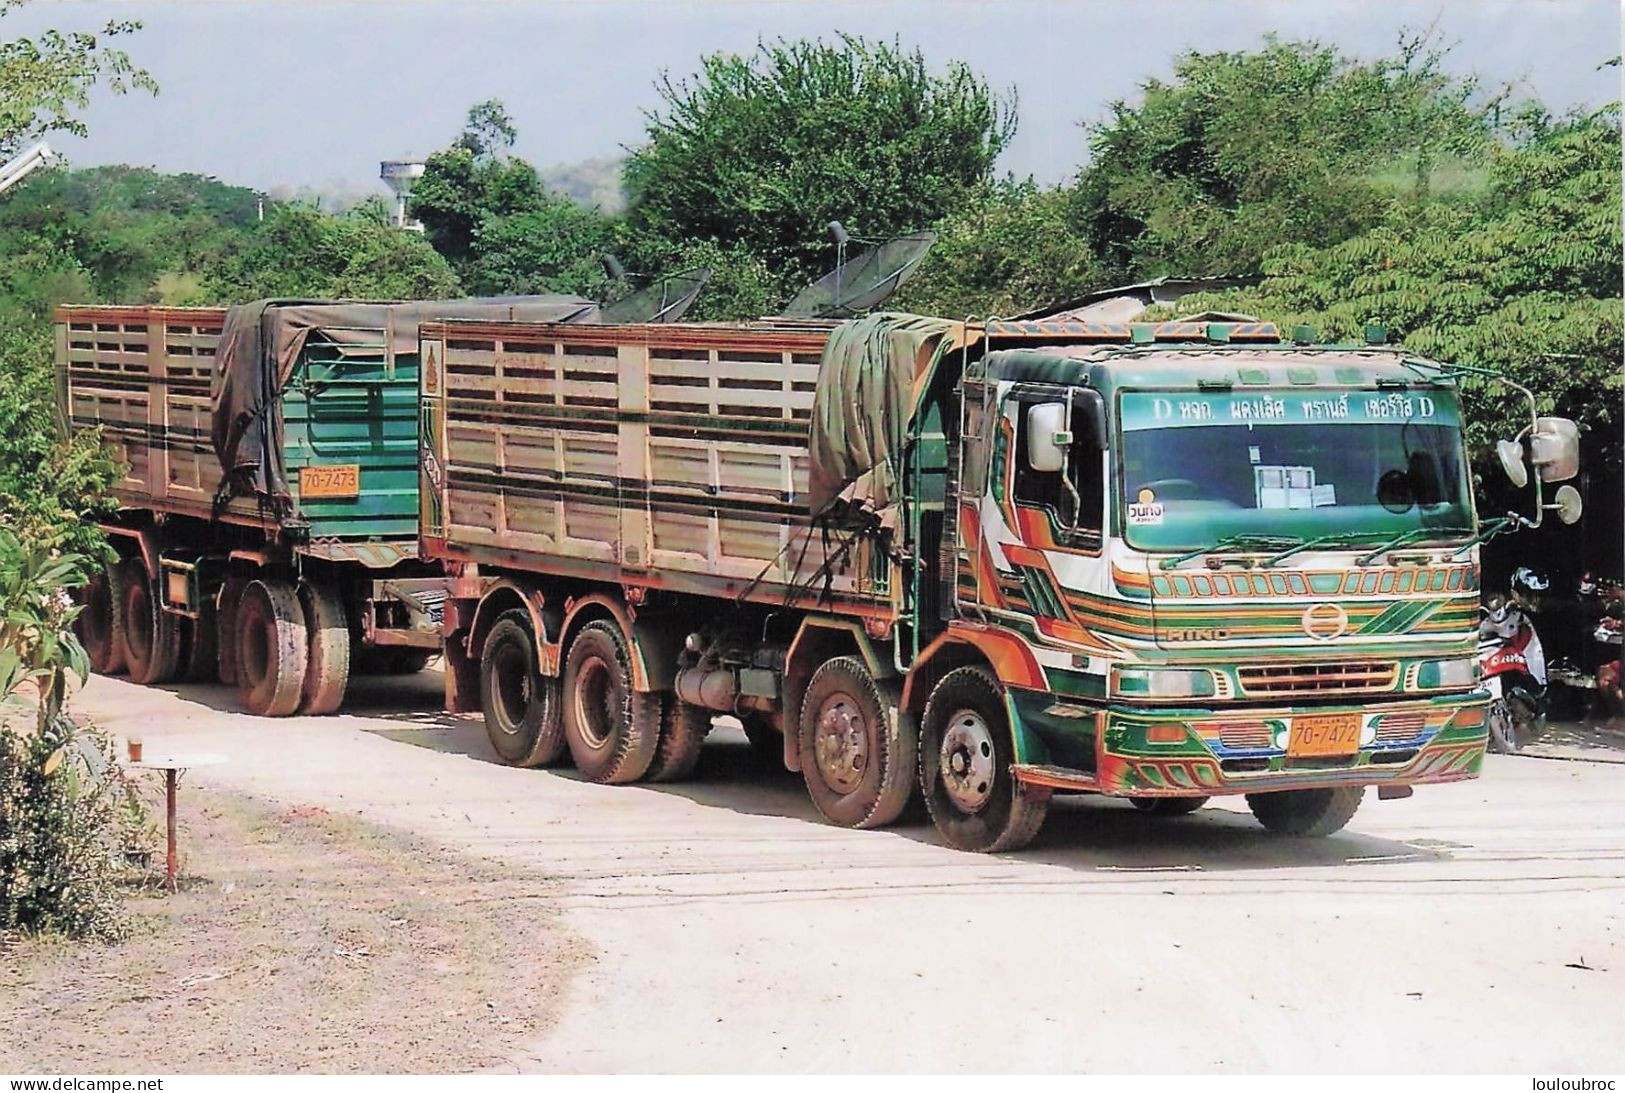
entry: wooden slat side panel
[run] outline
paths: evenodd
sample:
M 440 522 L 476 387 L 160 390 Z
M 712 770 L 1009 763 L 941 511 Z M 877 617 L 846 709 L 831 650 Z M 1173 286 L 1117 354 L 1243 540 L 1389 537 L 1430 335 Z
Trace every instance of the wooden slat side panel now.
M 116 489 L 127 505 L 160 507 L 173 502 L 208 505 L 215 493 L 221 475 L 209 439 L 210 388 L 214 357 L 225 312 L 219 309 L 75 307 L 58 310 L 58 369 L 63 372 L 70 425 L 76 429 L 102 428 L 105 442 L 123 462 L 125 472 Z
M 807 433 L 823 335 L 800 331 L 735 331 L 730 339 L 715 329 L 614 330 L 504 324 L 430 324 L 444 340 L 444 393 L 433 404 L 444 416 L 446 544 L 499 549 L 521 557 L 556 558 L 561 573 L 586 560 L 603 564 L 605 579 L 701 578 L 783 591 L 788 583 L 823 586 L 824 540 L 807 515 Z M 836 595 L 857 593 L 858 559 L 834 573 L 829 586 Z

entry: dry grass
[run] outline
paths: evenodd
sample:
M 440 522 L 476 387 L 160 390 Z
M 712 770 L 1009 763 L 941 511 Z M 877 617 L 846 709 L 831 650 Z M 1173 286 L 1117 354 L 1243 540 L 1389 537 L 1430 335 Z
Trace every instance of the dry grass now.
M 499 1064 L 516 1045 L 537 1040 L 555 1020 L 573 972 L 589 957 L 587 945 L 566 931 L 552 905 L 550 881 L 421 846 L 395 834 L 314 809 L 279 810 L 189 786 L 182 794 L 182 842 L 190 850 L 179 895 L 147 887 L 131 896 L 135 936 L 118 946 L 77 946 L 46 938 L 14 941 L 0 958 L 0 1072 L 25 1073 L 372 1073 L 461 1072 Z

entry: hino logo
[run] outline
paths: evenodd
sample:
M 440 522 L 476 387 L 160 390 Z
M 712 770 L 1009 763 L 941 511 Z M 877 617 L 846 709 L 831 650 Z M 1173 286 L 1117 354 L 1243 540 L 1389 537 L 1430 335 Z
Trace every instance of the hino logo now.
M 1349 621 L 1346 611 L 1336 603 L 1318 603 L 1306 609 L 1302 617 L 1302 628 L 1308 636 L 1317 640 L 1332 640 L 1341 636 L 1347 632 Z
M 1163 633 L 1164 640 L 1173 641 L 1220 641 L 1227 640 L 1229 636 L 1229 630 L 1225 628 L 1207 627 L 1188 627 L 1182 628 L 1165 629 Z

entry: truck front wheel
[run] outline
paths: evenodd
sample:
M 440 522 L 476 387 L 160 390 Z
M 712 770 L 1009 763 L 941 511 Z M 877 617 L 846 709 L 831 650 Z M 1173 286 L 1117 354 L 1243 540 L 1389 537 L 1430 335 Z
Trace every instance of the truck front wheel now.
M 1282 791 L 1247 795 L 1246 800 L 1255 817 L 1268 830 L 1276 834 L 1306 837 L 1325 837 L 1342 829 L 1350 820 L 1362 801 L 1365 787 L 1334 788 Z
M 488 739 L 505 764 L 522 767 L 544 766 L 557 762 L 565 750 L 558 679 L 541 676 L 526 612 L 513 610 L 500 616 L 490 631 L 481 651 L 480 670 L 481 703 Z
M 890 715 L 876 683 L 862 659 L 844 655 L 825 662 L 809 679 L 799 719 L 801 767 L 809 795 L 820 813 L 832 823 L 854 828 L 874 828 L 896 821 L 912 796 L 916 740 L 899 730 L 896 717 Z
M 235 630 L 238 658 L 237 684 L 240 698 L 250 713 L 278 718 L 296 713 L 302 698 L 309 652 L 304 613 L 295 590 L 288 582 L 277 580 L 255 580 L 245 587 L 235 613 Z
M 634 691 L 628 651 L 618 627 L 613 622 L 595 621 L 584 625 L 570 644 L 563 677 L 565 737 L 577 767 L 590 781 L 611 784 L 634 782 L 645 775 L 654 760 L 660 739 L 662 694 Z
M 1020 784 L 1013 775 L 1013 750 L 1000 684 L 983 668 L 972 666 L 955 669 L 941 679 L 929 697 L 921 722 L 920 783 L 932 821 L 948 843 L 962 850 L 986 852 L 1014 851 L 1028 844 L 1036 835 L 1046 816 L 1051 794 L 1048 788 Z

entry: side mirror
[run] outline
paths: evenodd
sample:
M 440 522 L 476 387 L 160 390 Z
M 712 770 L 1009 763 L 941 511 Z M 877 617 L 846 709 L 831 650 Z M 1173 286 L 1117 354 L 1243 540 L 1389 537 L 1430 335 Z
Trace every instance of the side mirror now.
M 1515 488 L 1521 489 L 1528 484 L 1528 473 L 1523 461 L 1523 445 L 1517 441 L 1502 440 L 1496 443 L 1496 452 L 1499 463 L 1505 475 Z
M 1569 419 L 1554 417 L 1538 418 L 1530 445 L 1531 461 L 1543 482 L 1562 481 L 1574 477 L 1579 471 L 1579 432 L 1576 423 Z
M 1563 485 L 1556 492 L 1554 502 L 1550 507 L 1555 511 L 1560 521 L 1566 525 L 1572 525 L 1580 519 L 1583 509 L 1581 494 L 1571 485 Z
M 1073 440 L 1069 418 L 1069 406 L 1063 402 L 1034 404 L 1028 411 L 1027 430 L 1027 461 L 1031 470 L 1047 473 L 1060 472 L 1065 464 L 1065 455 Z

